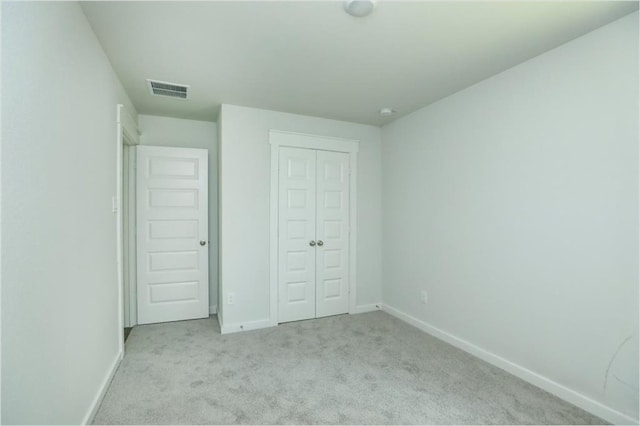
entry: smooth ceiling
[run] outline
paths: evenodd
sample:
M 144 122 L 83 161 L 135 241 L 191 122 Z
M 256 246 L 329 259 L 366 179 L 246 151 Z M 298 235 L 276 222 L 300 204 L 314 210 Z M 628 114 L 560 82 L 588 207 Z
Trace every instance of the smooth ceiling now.
M 216 120 L 220 104 L 225 103 L 376 125 L 384 124 L 595 29 L 638 9 L 638 3 L 609 1 L 593 2 L 417 2 L 379 1 L 373 14 L 365 19 L 345 14 L 342 1 L 105 2 L 82 2 L 82 7 L 131 99 L 140 113 L 210 121 Z M 187 101 L 152 96 L 146 85 L 147 78 L 191 85 L 191 96 Z M 390 117 L 378 116 L 380 107 L 391 107 L 398 113 Z

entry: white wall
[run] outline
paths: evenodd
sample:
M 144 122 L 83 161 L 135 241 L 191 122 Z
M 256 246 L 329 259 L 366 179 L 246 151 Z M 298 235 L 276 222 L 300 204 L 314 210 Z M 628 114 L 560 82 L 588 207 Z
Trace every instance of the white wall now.
M 236 295 L 235 305 L 224 305 L 223 321 L 228 327 L 255 322 L 269 320 L 270 236 L 270 154 L 269 133 L 271 129 L 360 140 L 357 181 L 358 186 L 357 297 L 357 304 L 361 306 L 377 303 L 381 301 L 381 263 L 380 132 L 378 127 L 223 104 L 219 120 L 221 134 L 220 139 L 220 265 L 222 302 L 226 302 L 226 294 L 233 291 Z
M 383 246 L 384 272 L 383 301 L 397 314 L 423 325 L 437 327 L 443 334 L 492 353 L 580 394 L 575 400 L 610 419 L 638 419 L 638 16 L 637 12 L 387 125 L 383 130 Z M 420 290 L 428 291 L 428 305 L 420 303 Z
M 2 236 L 2 423 L 76 424 L 88 420 L 94 403 L 119 356 L 116 257 L 116 217 L 110 208 L 116 188 L 116 103 L 125 103 L 136 114 L 77 3 L 37 3 L 3 2 L 2 7 L 2 198 L 3 231 Z
M 148 145 L 191 148 L 203 148 L 209 150 L 209 242 L 209 286 L 210 312 L 215 314 L 217 303 L 218 281 L 218 246 L 217 242 L 218 206 L 217 169 L 218 165 L 217 156 L 217 123 L 146 115 L 140 114 L 138 118 L 139 122 L 140 140 L 141 145 Z

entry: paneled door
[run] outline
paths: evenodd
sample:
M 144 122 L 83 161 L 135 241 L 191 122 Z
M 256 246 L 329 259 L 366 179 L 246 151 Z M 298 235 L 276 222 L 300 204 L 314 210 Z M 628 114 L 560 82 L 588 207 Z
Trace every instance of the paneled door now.
M 208 153 L 206 149 L 173 148 L 149 146 L 137 146 L 137 199 L 136 208 L 137 264 L 137 295 L 138 323 L 143 324 L 209 317 L 208 248 Z
M 347 313 L 349 297 L 348 291 L 349 163 L 349 154 L 308 149 L 282 147 L 279 152 L 278 239 L 278 323 Z
M 316 267 L 315 263 L 316 209 L 316 152 L 312 150 L 289 148 L 281 148 L 279 164 L 279 263 L 278 267 L 279 281 L 279 322 L 284 322 L 314 318 L 316 309 L 315 302 L 316 294 L 315 283 Z
M 348 272 L 349 222 L 349 155 L 344 153 L 325 151 L 317 151 L 316 210 L 316 317 L 321 317 L 340 314 L 348 312 L 349 298 Z

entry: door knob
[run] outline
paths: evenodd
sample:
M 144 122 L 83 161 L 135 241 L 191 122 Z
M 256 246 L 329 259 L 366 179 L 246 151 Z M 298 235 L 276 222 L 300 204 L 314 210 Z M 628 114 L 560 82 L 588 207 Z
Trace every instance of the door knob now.
M 317 243 L 318 246 L 323 246 L 323 244 L 324 244 L 322 240 L 318 240 Z
M 200 243 L 201 246 L 205 246 L 206 245 L 206 241 L 201 240 Z
M 312 240 L 312 241 L 309 242 L 309 245 L 313 247 L 314 246 L 316 245 L 316 242 Z

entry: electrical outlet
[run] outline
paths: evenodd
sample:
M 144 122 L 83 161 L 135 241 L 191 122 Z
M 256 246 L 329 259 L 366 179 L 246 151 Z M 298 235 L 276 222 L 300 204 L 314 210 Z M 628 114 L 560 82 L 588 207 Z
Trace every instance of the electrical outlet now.
M 235 304 L 235 293 L 230 292 L 230 293 L 227 294 L 227 302 L 230 306 L 231 305 Z
M 421 291 L 421 299 L 422 303 L 426 305 L 428 301 L 428 294 L 426 290 L 422 290 L 424 291 Z

